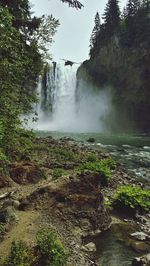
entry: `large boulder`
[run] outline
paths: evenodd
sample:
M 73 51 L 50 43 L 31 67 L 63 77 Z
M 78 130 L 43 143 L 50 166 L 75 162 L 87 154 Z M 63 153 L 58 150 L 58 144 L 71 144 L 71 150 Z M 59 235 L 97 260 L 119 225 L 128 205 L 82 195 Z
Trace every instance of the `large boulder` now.
M 43 178 L 43 173 L 39 167 L 34 163 L 26 161 L 22 161 L 20 162 L 16 162 L 11 165 L 10 174 L 10 176 L 13 180 L 14 181 L 19 184 L 23 184 L 34 183 L 38 182 L 39 180 Z
M 69 220 L 73 221 L 74 225 L 80 227 L 84 233 L 84 236 L 88 235 L 92 233 L 92 235 L 100 233 L 100 232 L 108 229 L 111 223 L 111 218 L 105 207 L 103 195 L 101 191 L 100 183 L 100 179 L 93 175 L 93 173 L 84 173 L 79 176 L 64 177 L 48 186 L 40 188 L 33 193 L 27 198 L 22 200 L 20 208 L 22 209 L 31 208 L 41 209 L 43 212 L 46 208 L 46 211 L 54 217 L 56 216 L 65 220 Z

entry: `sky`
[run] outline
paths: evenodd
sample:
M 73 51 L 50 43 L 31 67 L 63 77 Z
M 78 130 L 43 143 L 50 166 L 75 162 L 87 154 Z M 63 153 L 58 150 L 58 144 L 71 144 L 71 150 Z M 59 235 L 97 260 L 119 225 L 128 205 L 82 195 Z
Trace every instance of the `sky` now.
M 57 19 L 59 19 L 60 25 L 57 30 L 57 32 L 54 37 L 54 41 L 50 48 L 49 47 L 49 51 L 53 58 L 53 60 L 57 61 L 60 59 L 65 59 L 80 63 L 87 59 L 88 59 L 89 49 L 89 42 L 93 27 L 94 27 L 94 20 L 96 12 L 99 12 L 100 16 L 104 13 L 104 9 L 108 0 L 81 0 L 84 6 L 81 10 L 77 10 L 68 6 L 68 5 L 63 3 L 59 0 L 30 0 L 32 6 L 32 10 L 37 16 L 46 15 L 53 15 Z M 120 0 L 120 6 L 121 10 L 126 5 L 127 0 Z

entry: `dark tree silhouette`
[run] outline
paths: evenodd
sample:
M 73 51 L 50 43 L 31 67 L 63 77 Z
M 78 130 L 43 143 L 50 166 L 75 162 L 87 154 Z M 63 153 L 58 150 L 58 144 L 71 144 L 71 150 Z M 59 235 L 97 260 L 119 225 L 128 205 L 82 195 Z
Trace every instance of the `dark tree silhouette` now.
M 90 46 L 91 48 L 95 45 L 100 29 L 100 17 L 98 11 L 95 16 L 95 24 L 93 29 L 92 32 L 90 40 Z
M 115 30 L 116 30 L 119 25 L 120 19 L 120 11 L 118 3 L 118 0 L 108 0 L 108 2 L 106 6 L 105 11 L 103 16 L 105 28 L 108 35 L 109 35 L 113 34 Z
M 136 15 L 136 14 L 139 9 L 141 5 L 141 1 L 139 0 L 129 0 L 127 4 L 127 15 L 128 17 L 132 17 L 132 16 Z
M 81 9 L 83 6 L 83 4 L 77 0 L 62 0 L 60 1 L 68 3 L 70 7 L 73 7 L 77 9 Z

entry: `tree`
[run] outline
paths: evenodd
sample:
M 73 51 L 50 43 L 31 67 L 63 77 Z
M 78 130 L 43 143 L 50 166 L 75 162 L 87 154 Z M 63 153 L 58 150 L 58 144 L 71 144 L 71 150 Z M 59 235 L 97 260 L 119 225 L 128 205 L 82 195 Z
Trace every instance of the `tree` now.
M 77 9 L 81 9 L 83 7 L 82 3 L 77 0 L 62 0 L 60 1 L 68 3 L 70 7 L 75 7 Z
M 129 0 L 127 4 L 127 9 L 126 7 L 127 13 L 127 18 L 132 17 L 135 15 L 136 15 L 136 14 L 139 9 L 141 5 L 141 4 L 140 0 Z
M 0 45 L 0 141 L 0 155 L 2 150 L 7 154 L 11 155 L 15 149 L 20 149 L 20 142 L 19 135 L 21 123 L 20 116 L 25 114 L 29 114 L 32 110 L 33 103 L 37 101 L 36 94 L 36 88 L 39 77 L 39 75 L 43 65 L 43 56 L 41 52 L 42 42 L 48 43 L 52 41 L 52 37 L 54 34 L 58 23 L 56 23 L 55 19 L 51 17 L 46 18 L 44 17 L 40 18 L 40 26 L 38 30 L 32 32 L 27 30 L 27 39 L 21 29 L 22 28 L 17 29 L 14 25 L 14 16 L 10 13 L 9 9 L 0 5 Z
M 6 0 L 0 0 L 0 3 L 2 7 L 6 7 L 10 13 L 11 14 L 13 15 L 13 19 L 12 24 L 15 28 L 19 29 L 23 26 L 24 26 L 26 21 L 30 18 L 30 5 L 28 0 L 12 0 L 14 1 Z
M 150 9 L 150 0 L 143 0 L 142 2 L 142 6 L 148 10 Z
M 143 0 L 143 2 L 139 0 L 129 0 L 127 4 L 126 11 L 123 18 L 124 20 L 124 27 L 121 28 L 121 43 L 125 46 L 130 47 L 135 46 L 139 46 L 140 43 L 145 46 L 148 47 L 149 43 L 149 39 L 150 33 L 149 35 L 150 22 L 149 15 L 150 9 L 149 0 Z
M 59 26 L 59 21 L 55 19 L 52 15 L 47 16 L 43 15 L 40 19 L 39 27 L 34 30 L 32 34 L 31 35 L 29 31 L 28 39 L 31 43 L 35 45 L 36 44 L 38 48 L 41 52 L 45 52 L 47 55 L 47 45 L 52 43 L 53 39 L 54 34 L 55 35 L 57 27 Z
M 92 32 L 90 40 L 90 46 L 91 48 L 95 46 L 94 45 L 96 42 L 100 29 L 100 17 L 98 11 L 95 16 L 95 24 L 93 29 Z
M 108 3 L 107 3 L 103 17 L 104 21 L 105 30 L 108 36 L 113 34 L 117 29 L 119 25 L 120 21 L 120 8 L 119 10 L 118 0 L 108 0 Z

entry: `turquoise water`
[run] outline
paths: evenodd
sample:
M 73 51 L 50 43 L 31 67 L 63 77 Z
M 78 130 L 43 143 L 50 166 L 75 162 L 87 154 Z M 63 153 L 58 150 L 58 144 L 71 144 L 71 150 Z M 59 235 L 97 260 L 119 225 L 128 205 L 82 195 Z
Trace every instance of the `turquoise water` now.
M 100 143 L 106 145 L 114 145 L 118 146 L 125 145 L 130 145 L 138 147 L 149 146 L 150 148 L 150 135 L 145 134 L 141 135 L 135 134 L 134 135 L 124 134 L 118 135 L 120 134 L 111 135 L 96 133 L 70 133 L 64 132 L 44 131 L 36 131 L 36 134 L 40 136 L 51 136 L 57 139 L 59 138 L 66 137 L 70 137 L 80 142 L 80 141 L 85 142 L 90 138 L 94 138 L 96 143 Z

